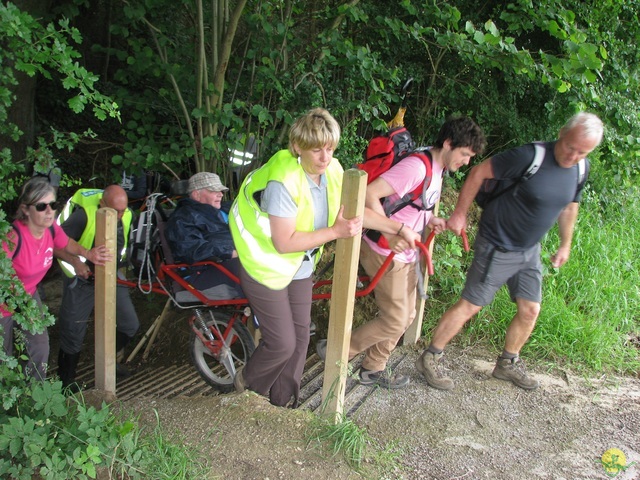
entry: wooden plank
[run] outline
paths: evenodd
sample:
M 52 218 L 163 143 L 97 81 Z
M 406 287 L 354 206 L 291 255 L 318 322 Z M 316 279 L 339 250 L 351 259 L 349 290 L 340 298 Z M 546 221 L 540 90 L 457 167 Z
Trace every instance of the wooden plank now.
M 115 395 L 116 387 L 115 367 L 116 363 L 115 341 L 116 333 L 116 282 L 117 258 L 118 258 L 116 233 L 117 225 L 117 212 L 110 208 L 100 208 L 96 214 L 96 230 L 95 245 L 106 245 L 109 252 L 113 255 L 113 259 L 104 265 L 95 267 L 95 385 L 97 389 Z
M 361 237 L 361 235 L 346 239 L 338 239 L 336 243 L 335 266 L 332 288 L 330 313 L 328 329 L 327 348 L 323 386 L 322 403 L 325 413 L 336 423 L 343 418 L 345 389 L 347 374 L 348 356 L 352 325 Z M 357 169 L 351 169 L 344 172 L 341 200 L 341 205 L 345 206 L 343 214 L 345 218 L 351 218 L 363 215 L 364 211 L 367 176 L 365 172 Z
M 166 302 L 163 310 L 160 315 L 154 323 L 156 327 L 151 334 L 151 337 L 143 354 L 143 360 L 146 361 L 149 355 L 156 338 L 168 314 L 170 313 L 172 305 L 172 301 L 170 297 Z M 129 362 L 133 357 L 133 352 L 128 360 Z

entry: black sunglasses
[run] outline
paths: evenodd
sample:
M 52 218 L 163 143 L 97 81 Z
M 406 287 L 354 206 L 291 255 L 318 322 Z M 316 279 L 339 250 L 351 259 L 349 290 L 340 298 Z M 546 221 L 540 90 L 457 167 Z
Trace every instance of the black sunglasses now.
M 53 201 L 48 203 L 40 202 L 41 203 L 31 204 L 38 212 L 42 212 L 46 210 L 47 206 L 48 206 L 54 211 L 58 209 L 59 205 L 57 201 Z

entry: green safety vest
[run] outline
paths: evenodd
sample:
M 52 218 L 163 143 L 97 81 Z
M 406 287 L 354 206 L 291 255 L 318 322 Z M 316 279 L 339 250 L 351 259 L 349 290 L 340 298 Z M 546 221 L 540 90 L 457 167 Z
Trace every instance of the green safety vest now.
M 94 242 L 96 230 L 96 215 L 103 193 L 103 189 L 79 189 L 67 202 L 57 221 L 60 226 L 69 218 L 75 207 L 79 206 L 85 210 L 87 218 L 87 223 L 78 243 L 88 250 L 92 248 Z M 133 216 L 131 210 L 127 208 L 122 218 L 124 241 L 124 247 L 120 257 L 121 260 L 125 258 L 128 242 L 129 234 Z M 75 276 L 75 270 L 71 264 L 58 259 L 58 261 L 64 273 L 69 277 Z
M 278 290 L 285 288 L 289 284 L 300 267 L 305 256 L 305 252 L 280 253 L 275 249 L 271 237 L 269 215 L 261 209 L 255 194 L 264 190 L 269 181 L 277 181 L 283 184 L 297 205 L 296 230 L 308 232 L 314 230 L 314 213 L 312 197 L 306 174 L 293 155 L 287 150 L 280 150 L 265 165 L 249 174 L 242 183 L 239 193 L 231 208 L 229 219 L 229 223 L 235 246 L 242 265 L 252 278 L 271 289 Z M 332 226 L 339 211 L 343 171 L 342 167 L 337 159 L 333 159 L 325 173 L 327 180 L 328 214 L 328 226 Z M 315 264 L 321 258 L 322 245 L 315 256 Z

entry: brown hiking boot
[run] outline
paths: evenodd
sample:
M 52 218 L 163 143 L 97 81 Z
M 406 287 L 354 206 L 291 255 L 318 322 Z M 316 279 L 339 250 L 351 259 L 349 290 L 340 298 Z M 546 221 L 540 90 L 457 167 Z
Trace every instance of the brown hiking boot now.
M 416 369 L 422 374 L 429 385 L 434 388 L 442 390 L 450 390 L 454 388 L 454 382 L 449 378 L 443 375 L 439 363 L 443 357 L 443 353 L 435 354 L 425 350 L 416 362 Z
M 538 381 L 527 375 L 526 369 L 523 362 L 517 357 L 513 359 L 505 359 L 499 357 L 492 374 L 496 378 L 502 380 L 509 381 L 521 388 L 528 390 L 536 389 L 539 385 Z

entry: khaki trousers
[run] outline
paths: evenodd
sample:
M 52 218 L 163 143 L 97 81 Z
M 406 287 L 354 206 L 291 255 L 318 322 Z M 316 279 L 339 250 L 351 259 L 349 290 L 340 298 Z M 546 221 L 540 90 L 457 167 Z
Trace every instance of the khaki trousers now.
M 351 358 L 364 351 L 366 355 L 361 366 L 367 370 L 380 371 L 385 369 L 389 358 L 401 337 L 414 320 L 415 316 L 417 276 L 414 263 L 409 264 L 393 261 L 387 272 L 383 275 L 374 290 L 375 300 L 379 310 L 378 315 L 373 319 L 354 330 L 351 337 L 349 356 Z M 366 242 L 362 242 L 361 247 L 360 262 L 369 277 L 373 277 L 387 258 L 374 252 Z

